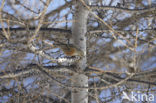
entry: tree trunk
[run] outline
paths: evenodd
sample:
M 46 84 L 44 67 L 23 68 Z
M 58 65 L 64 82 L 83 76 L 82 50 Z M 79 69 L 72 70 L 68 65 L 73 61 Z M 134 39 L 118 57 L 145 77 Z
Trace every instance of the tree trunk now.
M 83 74 L 83 72 L 86 67 L 87 60 L 86 59 L 86 37 L 85 35 L 87 31 L 87 20 L 89 12 L 85 7 L 83 3 L 82 4 L 81 0 L 78 0 L 76 4 L 74 19 L 72 27 L 72 40 L 74 41 L 72 41 L 74 45 L 81 49 L 84 53 L 84 55 L 79 62 L 77 62 L 75 70 L 80 72 L 78 73 L 74 75 L 73 74 L 72 81 L 72 85 L 74 86 L 78 86 L 87 87 L 88 85 L 88 77 Z M 88 89 L 78 89 L 76 90 L 72 90 L 72 97 L 71 99 L 72 103 L 88 103 Z M 84 0 L 86 4 L 88 4 L 88 0 Z

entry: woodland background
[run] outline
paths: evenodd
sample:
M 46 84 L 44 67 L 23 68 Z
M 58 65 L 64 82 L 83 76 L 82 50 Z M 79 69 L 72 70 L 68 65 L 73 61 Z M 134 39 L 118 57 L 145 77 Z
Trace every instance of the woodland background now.
M 75 72 L 84 75 L 88 78 L 87 87 L 79 87 L 79 85 L 74 87 L 78 91 L 82 88 L 87 91 L 87 97 L 84 97 L 88 103 L 126 103 L 129 101 L 122 99 L 123 91 L 128 94 L 132 91 L 148 94 L 156 94 L 156 17 L 156 0 L 79 0 L 2 0 L 0 2 L 0 102 L 7 103 L 71 103 L 73 100 L 72 93 L 75 94 L 72 88 L 72 76 Z M 86 27 L 86 33 L 82 34 L 86 40 L 84 44 L 86 55 L 85 69 L 74 69 L 75 62 L 78 62 L 76 57 L 67 57 L 60 48 L 53 48 L 53 43 L 62 43 L 69 44 L 74 37 L 72 29 L 74 24 L 82 22 L 73 19 L 79 9 L 75 5 L 83 9 L 88 13 Z M 80 99 L 76 103 L 82 103 Z M 148 102 L 145 99 L 142 103 Z M 79 28 L 83 31 L 85 28 Z

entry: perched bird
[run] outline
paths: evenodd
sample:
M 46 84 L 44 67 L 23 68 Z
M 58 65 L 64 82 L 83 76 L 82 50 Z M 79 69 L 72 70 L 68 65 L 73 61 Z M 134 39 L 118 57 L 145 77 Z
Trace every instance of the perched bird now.
M 80 56 L 80 57 L 84 56 L 83 50 L 82 52 L 79 48 L 78 48 L 72 44 L 54 44 L 54 46 L 58 47 L 63 51 L 65 55 L 70 56 Z
M 141 5 L 142 7 L 143 3 L 142 5 L 142 0 L 137 0 L 135 1 L 136 5 L 136 6 L 140 6 Z
M 19 0 L 15 0 L 14 4 L 16 5 L 20 4 L 20 1 Z

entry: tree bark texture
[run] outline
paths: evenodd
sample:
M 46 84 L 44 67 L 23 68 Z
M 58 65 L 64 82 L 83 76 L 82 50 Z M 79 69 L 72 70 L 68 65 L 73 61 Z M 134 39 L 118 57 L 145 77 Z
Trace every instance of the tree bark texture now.
M 78 86 L 87 87 L 88 85 L 88 77 L 83 74 L 83 71 L 86 67 L 87 62 L 86 57 L 86 40 L 87 24 L 87 20 L 89 12 L 82 2 L 80 1 L 82 0 L 78 0 L 76 4 L 74 17 L 73 17 L 74 19 L 72 27 L 72 43 L 77 47 L 83 51 L 84 55 L 76 64 L 76 68 L 75 68 L 78 73 L 74 75 L 73 74 L 72 81 L 72 86 Z M 74 103 L 88 103 L 88 89 L 78 89 L 76 90 L 72 90 L 72 98 L 71 102 Z M 90 0 L 84 0 L 85 3 L 88 4 L 88 1 Z

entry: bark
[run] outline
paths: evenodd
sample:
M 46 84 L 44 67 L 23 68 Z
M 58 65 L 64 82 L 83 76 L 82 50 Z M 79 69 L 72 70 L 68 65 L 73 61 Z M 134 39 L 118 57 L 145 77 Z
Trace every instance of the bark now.
M 72 27 L 72 40 L 73 40 L 72 42 L 73 44 L 84 52 L 84 55 L 79 62 L 76 63 L 76 67 L 75 69 L 80 73 L 78 73 L 74 75 L 73 74 L 72 81 L 73 79 L 72 84 L 74 86 L 78 86 L 87 87 L 88 85 L 88 77 L 83 74 L 83 71 L 86 67 L 87 62 L 86 57 L 86 37 L 85 35 L 87 31 L 87 20 L 89 12 L 82 2 L 80 1 L 82 0 L 78 0 L 76 4 L 75 11 L 74 19 Z M 71 102 L 74 103 L 88 103 L 88 89 L 78 89 L 76 90 L 72 90 L 72 98 Z M 85 3 L 88 4 L 88 0 L 84 0 Z

